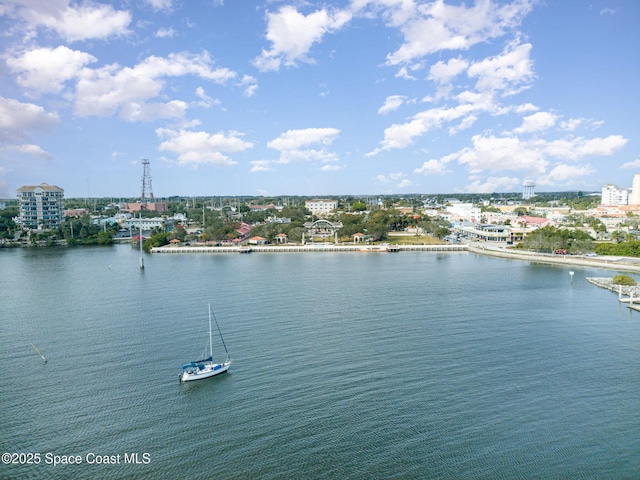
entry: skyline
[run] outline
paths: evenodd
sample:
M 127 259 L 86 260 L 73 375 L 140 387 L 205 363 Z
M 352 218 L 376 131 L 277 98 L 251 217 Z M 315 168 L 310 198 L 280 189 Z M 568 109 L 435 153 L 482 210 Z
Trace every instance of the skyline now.
M 640 71 L 633 47 L 640 43 L 640 4 L 612 0 L 555 2 L 551 0 L 477 1 L 356 0 L 330 3 L 281 1 L 241 2 L 152 0 L 102 3 L 53 0 L 42 6 L 28 0 L 9 0 L 0 5 L 0 24 L 3 29 L 0 95 L 0 198 L 14 198 L 20 186 L 46 183 L 64 188 L 66 197 L 137 197 L 141 191 L 142 159 L 149 159 L 154 196 L 285 196 L 519 192 L 527 179 L 536 182 L 536 191 L 597 190 L 610 183 L 626 189 L 640 166 L 640 147 L 634 114 L 640 102 L 636 84 Z

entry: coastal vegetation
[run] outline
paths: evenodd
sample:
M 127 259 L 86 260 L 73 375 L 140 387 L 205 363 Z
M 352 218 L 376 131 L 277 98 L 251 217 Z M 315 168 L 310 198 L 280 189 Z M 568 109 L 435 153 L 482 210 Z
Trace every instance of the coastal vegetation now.
M 572 254 L 578 254 L 594 251 L 594 243 L 589 234 L 580 230 L 575 229 L 559 228 L 548 226 L 534 231 L 528 234 L 517 247 L 539 252 L 552 252 L 560 250 Z
M 600 243 L 595 246 L 595 252 L 600 255 L 610 255 L 632 257 L 640 257 L 640 241 L 634 240 L 629 241 L 622 241 L 618 243 Z
M 631 286 L 636 286 L 637 284 L 636 280 L 630 276 L 624 275 L 620 274 L 622 275 L 618 275 L 614 276 L 612 281 L 614 285 Z

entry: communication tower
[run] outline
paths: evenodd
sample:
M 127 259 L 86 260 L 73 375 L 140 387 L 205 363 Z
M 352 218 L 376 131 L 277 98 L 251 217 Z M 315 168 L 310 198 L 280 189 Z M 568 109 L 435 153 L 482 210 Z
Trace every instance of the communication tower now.
M 535 186 L 535 182 L 531 180 L 528 180 L 523 183 L 523 193 L 522 197 L 524 200 L 528 200 L 535 196 L 534 191 Z
M 147 158 L 142 160 L 143 168 L 142 184 L 141 197 L 141 203 L 144 204 L 149 203 L 150 200 L 153 203 L 154 198 L 152 190 L 152 185 L 151 181 L 150 168 L 149 166 L 150 162 Z

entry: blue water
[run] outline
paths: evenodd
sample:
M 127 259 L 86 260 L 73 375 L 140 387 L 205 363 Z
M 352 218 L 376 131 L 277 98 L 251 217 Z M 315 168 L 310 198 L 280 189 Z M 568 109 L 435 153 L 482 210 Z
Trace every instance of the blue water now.
M 0 250 L 0 449 L 7 453 L 40 454 L 40 463 L 1 464 L 0 478 L 217 478 L 242 479 L 583 478 L 638 479 L 640 462 L 640 315 L 619 304 L 615 294 L 586 283 L 587 276 L 612 276 L 617 272 L 576 268 L 572 283 L 567 269 L 458 253 L 403 252 L 390 254 L 335 253 L 147 255 L 143 272 L 138 267 L 138 253 L 127 246 L 101 248 Z M 178 383 L 181 363 L 200 358 L 208 342 L 207 303 L 211 303 L 234 361 L 229 374 L 189 384 Z M 80 464 L 52 466 L 53 456 L 79 456 Z M 49 360 L 45 365 L 30 345 L 32 341 Z M 213 356 L 225 354 L 216 338 Z M 96 465 L 94 458 L 114 461 Z

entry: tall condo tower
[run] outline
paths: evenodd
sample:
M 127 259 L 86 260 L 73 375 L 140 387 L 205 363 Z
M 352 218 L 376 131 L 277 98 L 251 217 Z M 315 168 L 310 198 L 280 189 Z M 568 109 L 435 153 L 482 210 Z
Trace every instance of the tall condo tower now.
M 528 180 L 523 183 L 523 193 L 522 198 L 526 200 L 530 199 L 535 196 L 534 191 L 535 186 L 535 182 L 531 180 Z
M 142 184 L 141 195 L 141 203 L 144 204 L 148 203 L 150 201 L 153 203 L 154 198 L 152 188 L 151 182 L 150 167 L 149 168 L 150 162 L 147 158 L 142 160 L 143 168 Z
M 634 205 L 640 205 L 640 173 L 636 173 L 633 178 L 631 195 L 629 199 L 629 204 Z

